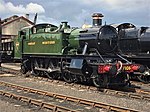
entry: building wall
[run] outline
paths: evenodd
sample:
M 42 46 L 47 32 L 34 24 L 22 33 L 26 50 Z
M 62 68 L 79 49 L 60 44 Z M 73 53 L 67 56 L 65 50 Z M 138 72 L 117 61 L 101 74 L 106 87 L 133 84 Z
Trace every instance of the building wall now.
M 5 35 L 18 35 L 18 31 L 22 29 L 21 28 L 32 25 L 30 24 L 26 21 L 23 19 L 21 18 L 13 22 L 3 26 L 2 29 L 2 34 Z

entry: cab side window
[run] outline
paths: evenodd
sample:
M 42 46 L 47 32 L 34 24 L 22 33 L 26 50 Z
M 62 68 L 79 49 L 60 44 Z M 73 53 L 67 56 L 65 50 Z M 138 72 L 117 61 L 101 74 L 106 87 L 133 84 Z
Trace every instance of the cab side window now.
M 24 31 L 20 31 L 20 37 L 23 37 L 21 38 L 26 39 L 26 32 Z

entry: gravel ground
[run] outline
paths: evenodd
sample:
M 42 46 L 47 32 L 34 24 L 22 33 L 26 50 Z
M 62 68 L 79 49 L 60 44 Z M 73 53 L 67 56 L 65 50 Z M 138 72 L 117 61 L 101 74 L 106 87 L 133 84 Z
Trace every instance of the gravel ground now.
M 13 100 L 6 97 L 0 96 L 0 112 L 48 112 L 48 110 L 44 109 L 36 109 L 38 108 L 32 105 L 33 106 L 29 106 L 28 104 L 21 102 L 16 101 L 18 100 Z
M 18 95 L 24 96 L 27 97 L 41 101 L 49 103 L 53 105 L 57 105 L 65 107 L 71 109 L 78 111 L 80 110 L 82 112 L 99 112 L 101 110 L 104 112 L 106 112 L 106 110 L 104 109 L 102 109 L 93 108 L 90 106 L 79 104 L 81 105 L 76 105 L 78 104 L 74 102 L 64 101 L 64 100 L 51 97 L 40 95 L 34 93 L 30 93 L 23 91 L 19 90 L 18 92 L 18 89 L 8 87 L 4 86 L 0 86 L 0 89 L 5 91 L 8 92 Z M 37 109 L 39 108 L 38 106 Z
M 132 85 L 140 88 L 143 89 L 150 91 L 150 85 L 149 84 L 141 85 L 135 82 L 133 85 L 131 82 Z
M 23 112 L 32 112 L 29 110 L 24 108 L 19 105 L 17 105 L 7 102 L 9 101 L 4 101 L 4 99 L 2 100 L 1 96 L 0 98 L 0 105 L 1 103 L 0 108 L 0 112 L 20 112 L 21 109 L 22 111 Z
M 1 64 L 2 67 L 10 68 L 16 70 L 20 71 L 18 70 L 20 70 L 20 65 L 15 65 L 11 64 L 13 65 L 9 64 Z
M 84 98 L 85 99 L 97 101 L 105 103 L 108 103 L 113 105 L 117 105 L 123 107 L 129 108 L 137 110 L 144 112 L 149 112 L 150 102 L 136 99 L 129 98 L 123 97 L 118 97 L 110 95 L 106 95 L 103 93 L 97 93 L 92 91 L 80 90 L 75 89 L 77 88 L 72 88 L 65 86 L 52 83 L 43 81 L 39 81 L 29 78 L 27 78 L 17 77 L 17 79 L 16 81 L 16 77 L 0 77 L 0 80 L 6 81 L 11 83 L 15 83 L 21 85 L 31 87 L 37 89 L 45 90 L 46 91 L 55 92 L 60 94 L 69 95 L 76 97 Z

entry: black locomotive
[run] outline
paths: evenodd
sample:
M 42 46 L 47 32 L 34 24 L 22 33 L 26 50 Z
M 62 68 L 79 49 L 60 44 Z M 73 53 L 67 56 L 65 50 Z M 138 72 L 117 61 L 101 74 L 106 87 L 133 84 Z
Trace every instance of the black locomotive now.
M 141 81 L 145 82 L 149 82 L 150 80 L 150 48 L 150 28 L 148 27 L 139 27 L 139 28 L 134 25 L 130 23 L 124 23 L 117 26 L 118 32 L 118 51 L 121 55 L 127 59 L 135 62 L 138 63 L 145 65 L 147 68 L 147 69 L 144 74 L 139 77 L 138 77 Z

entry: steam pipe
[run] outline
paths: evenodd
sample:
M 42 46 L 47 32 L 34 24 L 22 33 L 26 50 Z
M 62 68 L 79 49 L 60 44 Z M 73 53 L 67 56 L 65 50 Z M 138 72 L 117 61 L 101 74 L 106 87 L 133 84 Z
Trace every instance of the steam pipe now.
M 85 55 L 86 51 L 87 51 L 88 43 L 85 43 L 85 45 L 83 49 L 82 55 Z

